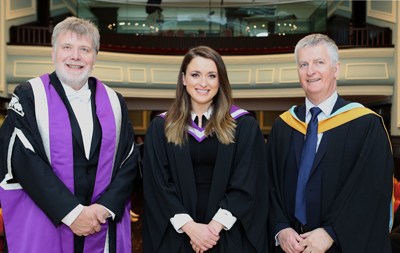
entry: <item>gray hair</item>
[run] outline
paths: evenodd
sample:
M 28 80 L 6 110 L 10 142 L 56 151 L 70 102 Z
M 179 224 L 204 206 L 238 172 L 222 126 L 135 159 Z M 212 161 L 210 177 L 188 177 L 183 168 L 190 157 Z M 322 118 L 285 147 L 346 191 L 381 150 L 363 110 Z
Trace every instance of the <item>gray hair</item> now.
M 297 44 L 295 48 L 295 52 L 296 64 L 298 64 L 298 51 L 303 48 L 310 46 L 314 46 L 323 45 L 327 48 L 327 52 L 330 57 L 331 61 L 331 65 L 333 66 L 339 61 L 339 57 L 338 48 L 334 41 L 332 39 L 325 35 L 321 34 L 311 34 L 301 39 Z
M 53 31 L 52 38 L 52 42 L 53 50 L 56 51 L 57 42 L 59 35 L 63 33 L 68 31 L 76 33 L 78 38 L 85 36 L 93 41 L 93 47 L 95 50 L 96 54 L 98 53 L 100 44 L 100 35 L 98 29 L 95 24 L 90 21 L 79 18 L 73 17 L 69 17 L 64 20 L 56 25 Z

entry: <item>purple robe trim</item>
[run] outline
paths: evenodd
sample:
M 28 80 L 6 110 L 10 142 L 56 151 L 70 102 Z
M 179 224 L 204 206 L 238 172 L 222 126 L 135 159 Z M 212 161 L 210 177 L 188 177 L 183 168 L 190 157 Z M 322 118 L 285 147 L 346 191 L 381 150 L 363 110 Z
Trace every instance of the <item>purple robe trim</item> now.
M 3 208 L 3 214 L 8 218 L 4 220 L 7 233 L 7 240 L 9 252 L 37 252 L 60 253 L 74 253 L 74 235 L 68 226 L 63 224 L 55 227 L 45 214 L 29 197 L 23 189 L 13 190 L 5 190 L 0 187 L 3 205 L 14 208 Z M 73 194 L 74 192 L 72 132 L 67 110 L 61 99 L 50 82 L 49 75 L 47 74 L 40 77 L 44 85 L 48 102 L 50 146 L 52 167 L 55 173 Z M 111 104 L 105 86 L 96 79 L 97 84 L 96 95 L 96 112 L 102 128 L 102 140 L 92 203 L 105 191 L 111 180 L 116 143 L 116 124 Z M 129 211 L 130 207 L 130 199 L 126 204 L 125 211 L 121 222 L 117 223 L 117 253 L 130 252 L 131 248 Z M 108 222 L 102 225 L 102 230 L 85 238 L 84 253 L 103 253 L 107 234 Z
M 189 125 L 187 128 L 187 132 L 191 135 L 199 142 L 203 141 L 206 137 L 204 132 L 206 127 L 205 126 L 201 128 L 195 124 L 195 123 L 191 118 L 189 121 Z M 232 104 L 230 111 L 231 116 L 236 120 L 237 119 L 242 116 L 246 114 L 250 114 L 249 112 L 233 105 Z M 158 115 L 159 116 L 164 118 L 165 117 L 165 113 Z

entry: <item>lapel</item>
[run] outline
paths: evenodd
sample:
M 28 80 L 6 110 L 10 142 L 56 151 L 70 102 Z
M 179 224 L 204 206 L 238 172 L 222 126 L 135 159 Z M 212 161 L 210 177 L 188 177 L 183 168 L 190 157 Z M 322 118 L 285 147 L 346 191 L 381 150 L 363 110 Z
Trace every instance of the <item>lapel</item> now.
M 293 135 L 295 148 L 295 155 L 296 159 L 297 169 L 298 170 L 300 166 L 301 157 L 304 141 L 304 135 L 298 131 L 293 131 Z M 305 118 L 306 108 L 305 104 L 304 104 L 297 107 L 295 112 L 297 116 L 301 121 L 305 122 Z
M 92 139 L 89 156 L 89 161 L 97 149 L 97 145 L 98 146 L 102 136 L 101 127 L 99 120 L 96 113 L 96 104 L 95 102 L 96 86 L 95 82 L 94 84 L 90 78 L 89 81 L 89 88 L 91 91 L 91 105 L 92 109 L 93 127 L 93 132 Z
M 225 193 L 225 190 L 227 187 L 231 173 L 233 159 L 225 159 L 228 157 L 234 157 L 234 150 L 235 144 L 233 143 L 226 145 L 219 143 L 218 146 L 218 151 L 216 161 L 214 168 L 213 177 L 209 196 L 209 200 L 206 212 L 206 220 L 211 220 L 213 216 L 214 216 L 216 212 L 215 208 L 224 197 Z
M 327 146 L 329 139 L 330 131 L 328 131 L 324 133 L 319 146 L 318 150 L 316 154 L 312 168 L 310 172 L 310 178 L 316 168 L 319 164 L 324 156 L 326 152 Z M 332 110 L 331 114 L 332 114 L 340 108 L 344 106 L 346 103 L 346 101 L 339 96 L 338 96 L 337 100 Z
M 50 82 L 51 84 L 55 89 L 58 94 L 62 100 L 67 109 L 71 126 L 72 130 L 72 134 L 77 142 L 82 151 L 84 152 L 83 140 L 80 128 L 72 108 L 68 100 L 64 90 L 60 81 L 55 72 L 53 72 L 50 76 Z

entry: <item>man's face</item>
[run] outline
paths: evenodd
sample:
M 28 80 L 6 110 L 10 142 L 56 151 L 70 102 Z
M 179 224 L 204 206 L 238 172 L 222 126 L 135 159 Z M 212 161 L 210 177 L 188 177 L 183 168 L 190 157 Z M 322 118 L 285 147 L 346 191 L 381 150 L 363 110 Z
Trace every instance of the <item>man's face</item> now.
M 310 46 L 303 48 L 298 51 L 298 60 L 297 64 L 299 77 L 301 85 L 306 94 L 307 98 L 315 105 L 318 105 L 324 101 L 332 95 L 336 89 L 336 78 L 338 77 L 340 70 L 340 62 L 336 62 L 333 67 L 331 64 L 331 60 L 325 45 L 318 45 L 312 47 Z
M 92 41 L 85 36 L 81 36 L 78 38 L 75 32 L 66 31 L 68 32 L 61 33 L 57 41 L 56 50 L 53 49 L 52 54 L 52 58 L 55 65 L 57 75 L 62 82 L 70 86 L 76 90 L 78 90 L 85 84 L 93 69 L 96 56 Z

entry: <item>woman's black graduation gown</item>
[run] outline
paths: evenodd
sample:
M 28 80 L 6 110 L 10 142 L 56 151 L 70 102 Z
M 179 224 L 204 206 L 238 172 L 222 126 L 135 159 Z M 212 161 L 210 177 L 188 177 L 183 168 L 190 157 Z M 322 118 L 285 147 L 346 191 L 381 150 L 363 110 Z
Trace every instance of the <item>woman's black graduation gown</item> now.
M 235 144 L 225 145 L 217 142 L 217 152 L 208 201 L 205 207 L 205 223 L 209 223 L 219 208 L 227 209 L 238 219 L 229 231 L 222 230 L 217 245 L 207 252 L 268 252 L 267 218 L 268 212 L 268 185 L 267 181 L 264 138 L 255 119 L 248 114 L 236 119 Z M 156 117 L 151 124 L 147 132 L 144 159 L 144 169 L 143 173 L 144 187 L 143 242 L 144 252 L 189 252 L 193 251 L 189 242 L 189 237 L 184 233 L 178 234 L 169 221 L 176 214 L 184 213 L 189 214 L 197 223 L 197 195 L 195 178 L 188 141 L 181 147 L 167 141 L 164 130 L 164 118 Z

